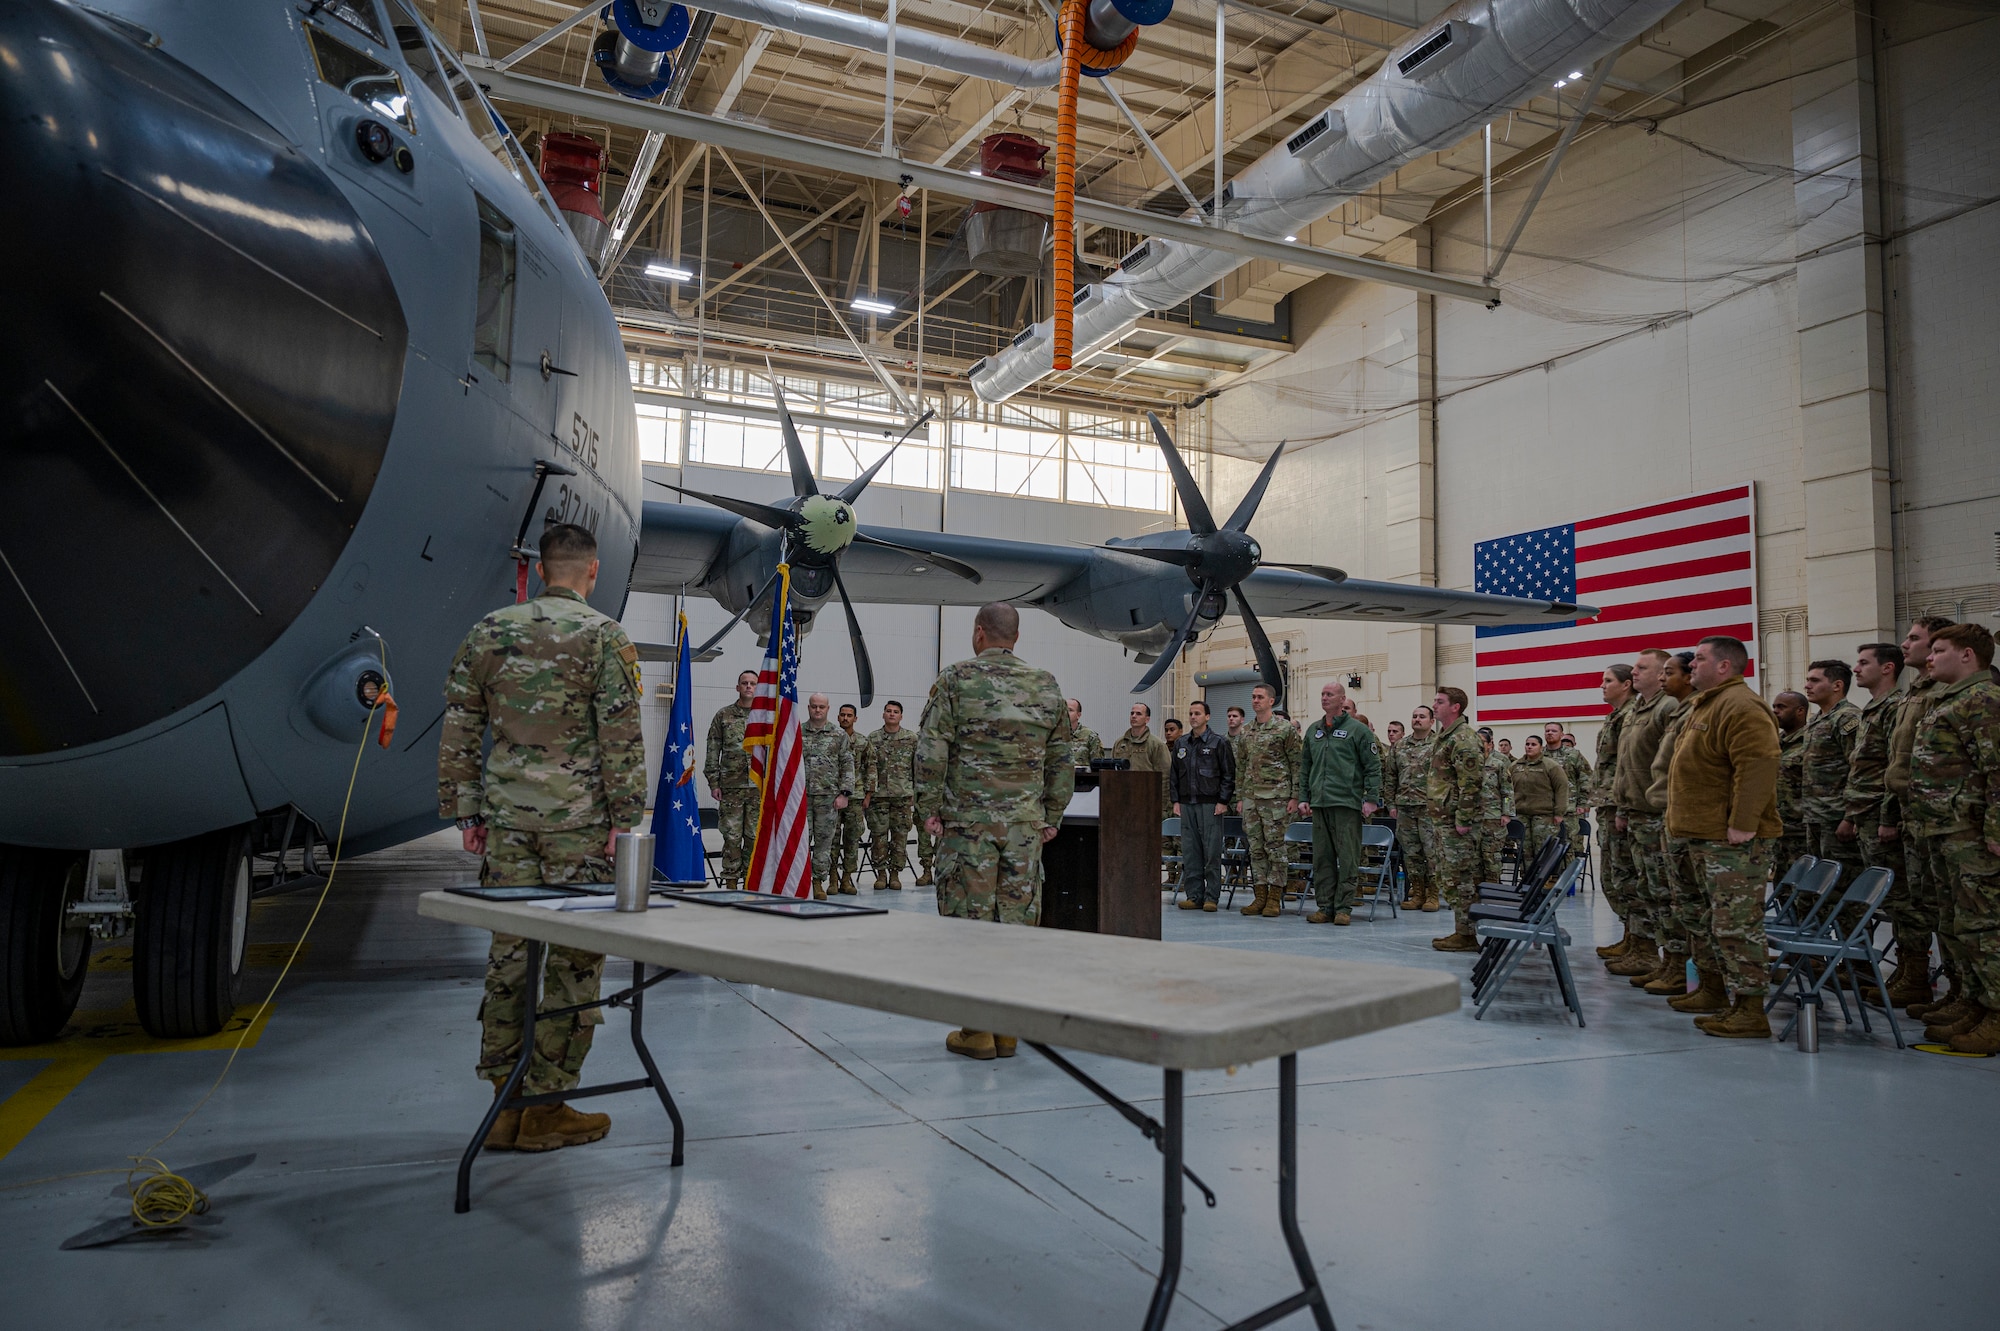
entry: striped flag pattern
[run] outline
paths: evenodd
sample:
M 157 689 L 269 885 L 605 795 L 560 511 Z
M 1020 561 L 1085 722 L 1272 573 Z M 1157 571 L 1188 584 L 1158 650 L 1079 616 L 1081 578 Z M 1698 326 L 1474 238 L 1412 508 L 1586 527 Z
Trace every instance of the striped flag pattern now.
M 810 895 L 810 838 L 797 688 L 799 662 L 797 636 L 789 610 L 789 566 L 780 563 L 770 633 L 743 739 L 752 777 L 762 791 L 755 835 L 744 883 L 746 890 L 803 898 Z
M 1475 590 L 1586 604 L 1600 609 L 1596 617 L 1551 625 L 1479 627 L 1477 631 L 1475 679 L 1478 719 L 1483 723 L 1599 719 L 1610 712 L 1599 691 L 1604 666 L 1631 661 L 1641 649 L 1688 650 L 1707 635 L 1741 638 L 1753 656 L 1746 675 L 1755 678 L 1757 645 L 1754 488 L 1748 484 L 1476 543 Z

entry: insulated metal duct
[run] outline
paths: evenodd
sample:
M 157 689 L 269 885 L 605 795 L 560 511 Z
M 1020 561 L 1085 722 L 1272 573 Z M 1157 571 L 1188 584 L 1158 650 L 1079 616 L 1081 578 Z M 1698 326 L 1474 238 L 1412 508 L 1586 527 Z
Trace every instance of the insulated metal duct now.
M 1393 49 L 1383 67 L 1237 176 L 1210 205 L 1231 230 L 1273 241 L 1298 233 L 1409 162 L 1460 141 L 1493 118 L 1549 88 L 1553 81 L 1613 55 L 1672 10 L 1678 0 L 1465 0 Z M 1118 273 L 1078 293 L 1074 336 L 1078 359 L 1122 334 L 1147 313 L 1181 304 L 1249 261 L 1245 256 L 1155 236 L 1131 251 Z M 971 385 L 983 402 L 1004 401 L 1052 372 L 1052 320 L 1018 334 L 1013 343 L 972 368 Z

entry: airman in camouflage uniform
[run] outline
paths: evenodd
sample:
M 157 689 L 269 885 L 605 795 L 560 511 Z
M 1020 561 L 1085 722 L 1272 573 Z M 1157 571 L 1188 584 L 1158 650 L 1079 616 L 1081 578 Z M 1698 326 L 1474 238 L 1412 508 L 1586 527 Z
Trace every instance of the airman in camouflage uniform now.
M 586 603 L 598 571 L 595 539 L 584 529 L 563 524 L 544 529 L 539 571 L 548 585 L 540 597 L 490 613 L 472 628 L 459 649 L 447 679 L 439 752 L 439 814 L 459 824 L 466 849 L 483 854 L 481 882 L 496 886 L 611 881 L 610 842 L 614 831 L 639 825 L 647 797 L 637 650 L 617 622 Z M 480 1013 L 482 1035 L 478 1074 L 502 1088 L 519 1056 L 530 984 L 525 939 L 496 933 L 491 945 Z M 521 1094 L 559 1093 L 575 1087 L 600 1014 L 593 1009 L 537 1023 Z M 560 1103 L 503 1112 L 488 1139 L 489 1147 L 539 1150 L 596 1140 L 609 1131 L 608 1115 L 583 1115 Z M 554 945 L 546 950 L 544 1005 L 561 1008 L 597 999 L 604 957 Z M 490 726 L 493 744 L 482 761 L 482 739 Z
M 704 769 L 712 798 L 717 802 L 718 826 L 722 841 L 722 886 L 740 887 L 759 811 L 760 792 L 751 776 L 748 756 L 743 743 L 758 674 L 745 670 L 738 675 L 736 683 L 737 700 L 716 712 L 708 729 Z
M 1075 789 L 1075 770 L 1068 761 L 1071 736 L 1068 708 L 1054 675 L 1013 655 L 1019 632 L 1018 611 L 999 601 L 982 607 L 974 619 L 974 658 L 949 665 L 933 684 L 922 717 L 916 763 L 919 814 L 937 835 L 938 912 L 956 918 L 1026 925 L 1039 923 L 1043 844 L 1053 838 Z M 950 1051 L 981 1059 L 1013 1054 L 1013 1039 L 964 1028 L 947 1038 Z
M 829 700 L 822 694 L 812 694 L 808 700 L 809 719 L 801 728 L 801 751 L 807 783 L 807 800 L 811 838 L 812 885 L 814 899 L 824 899 L 829 891 L 853 893 L 854 888 L 830 881 L 841 814 L 850 802 L 857 782 L 852 748 L 845 732 L 828 719 Z
M 1844 799 L 1850 760 L 1860 722 L 1860 709 L 1846 697 L 1846 682 L 1852 673 L 1843 661 L 1814 662 L 1807 674 L 1806 694 L 1821 709 L 1806 728 L 1801 807 L 1810 855 L 1841 864 L 1840 889 L 1845 889 L 1865 868 L 1858 842 L 1838 839 L 1837 828 L 1844 816 Z
M 1666 652 L 1651 648 L 1640 653 L 1634 665 L 1633 683 L 1635 694 L 1620 730 L 1611 795 L 1614 806 L 1613 825 L 1623 849 L 1625 877 L 1631 888 L 1630 943 L 1625 954 L 1607 967 L 1611 974 L 1629 977 L 1635 986 L 1643 987 L 1664 971 L 1678 966 L 1684 976 L 1686 959 L 1684 939 L 1677 953 L 1671 935 L 1671 891 L 1660 864 L 1664 833 L 1663 808 L 1653 809 L 1648 799 L 1652 765 L 1665 728 L 1680 704 L 1663 690 Z
M 1425 831 L 1429 803 L 1428 786 L 1430 757 L 1435 738 L 1431 707 L 1420 704 L 1413 713 L 1411 731 L 1391 748 L 1384 770 L 1384 792 L 1392 792 L 1391 814 L 1396 818 L 1395 836 L 1403 868 L 1406 892 L 1400 908 L 1435 912 L 1440 908 L 1433 882 Z
M 1513 784 L 1510 778 L 1511 761 L 1495 749 L 1490 735 L 1481 735 L 1481 744 L 1485 754 L 1481 786 L 1475 883 L 1499 883 L 1508 822 L 1515 817 Z
M 1843 817 L 1834 834 L 1841 844 L 1859 847 L 1864 865 L 1887 868 L 1893 876 L 1890 890 L 1882 905 L 1882 913 L 1892 924 L 1899 959 L 1922 957 L 1922 967 L 1900 965 L 1891 977 L 1889 1001 L 1902 1005 L 1930 998 L 1929 965 L 1930 921 L 1919 917 L 1913 906 L 1901 839 L 1882 840 L 1880 826 L 1897 821 L 1894 811 L 1886 808 L 1889 798 L 1886 782 L 1890 738 L 1908 690 L 1898 682 L 1903 660 L 1900 647 L 1890 644 L 1866 644 L 1859 648 L 1855 681 L 1868 691 L 1857 725 L 1843 797 Z
M 862 843 L 866 829 L 864 810 L 862 771 L 864 760 L 865 737 L 856 732 L 857 710 L 853 704 L 842 704 L 836 714 L 837 724 L 847 738 L 855 773 L 853 791 L 845 807 L 837 812 L 836 819 L 838 831 L 833 863 L 839 876 L 840 890 L 846 894 L 855 894 L 854 877 L 859 868 Z
M 1798 858 L 1810 853 L 1802 811 L 1806 730 L 1810 706 L 1803 694 L 1788 690 L 1777 694 L 1772 704 L 1775 719 L 1780 727 L 1780 759 L 1777 807 L 1784 830 L 1774 845 L 1773 868 L 1780 878 Z
M 1904 801 L 1904 823 L 1914 839 L 1908 853 L 1925 857 L 1928 872 L 1948 886 L 1948 905 L 1938 933 L 1941 944 L 1958 965 L 1960 997 L 1925 1013 L 1927 1040 L 1948 1042 L 1955 1052 L 1988 1054 L 2000 1052 L 2000 690 L 1987 675 L 1993 653 L 1993 636 L 1980 625 L 1960 623 L 1932 635 L 1929 662 L 1937 683 L 1913 739 L 1910 783 Z
M 1105 756 L 1105 749 L 1099 734 L 1081 723 L 1082 706 L 1079 699 L 1069 698 L 1067 704 L 1071 721 L 1072 734 L 1070 760 L 1073 767 L 1088 767 L 1090 763 Z
M 1593 828 L 1601 851 L 1599 879 L 1605 899 L 1624 924 L 1626 934 L 1616 943 L 1596 949 L 1609 964 L 1624 956 L 1644 940 L 1642 919 L 1636 918 L 1637 894 L 1631 880 L 1632 866 L 1628 838 L 1616 828 L 1613 791 L 1616 774 L 1618 745 L 1634 695 L 1630 666 L 1619 663 L 1605 670 L 1601 688 L 1604 699 L 1613 708 L 1600 727 L 1596 740 L 1596 762 L 1585 791 L 1578 797 L 1579 813 L 1586 809 L 1593 811 Z
M 1455 932 L 1433 940 L 1432 946 L 1439 951 L 1474 951 L 1479 947 L 1469 911 L 1476 886 L 1478 846 L 1476 828 L 1486 761 L 1477 737 L 1463 715 L 1468 699 L 1461 689 L 1443 687 L 1436 696 L 1432 708 L 1443 730 L 1432 744 L 1427 788 L 1428 812 L 1425 823 L 1426 854 L 1433 879 L 1424 909 L 1433 909 L 1440 892 L 1454 915 Z
M 1294 796 L 1301 751 L 1301 734 L 1290 722 L 1271 715 L 1276 696 L 1268 684 L 1259 683 L 1252 689 L 1253 720 L 1244 724 L 1233 743 L 1237 762 L 1235 788 L 1250 856 L 1252 902 L 1239 913 L 1276 919 L 1280 914 L 1291 861 L 1284 838 L 1297 805 Z
M 1531 735 L 1525 741 L 1523 755 L 1514 761 L 1509 770 L 1515 813 L 1525 826 L 1524 853 L 1531 861 L 1546 841 L 1564 827 L 1567 810 L 1573 807 L 1574 801 L 1569 789 L 1566 769 L 1560 761 L 1544 749 L 1539 738 Z
M 1685 974 L 1670 972 L 1643 987 L 1645 992 L 1668 997 L 1669 1006 L 1678 1011 L 1700 1014 L 1720 1012 L 1729 1004 L 1719 957 L 1710 938 L 1714 904 L 1708 898 L 1705 880 L 1696 870 L 1692 840 L 1668 830 L 1662 818 L 1661 861 L 1662 874 L 1669 891 L 1669 917 L 1674 937 L 1686 941 L 1687 957 L 1697 967 L 1697 988 L 1688 991 Z M 1652 764 L 1648 802 L 1665 810 L 1670 795 L 1672 758 L 1692 709 L 1692 685 L 1685 666 L 1677 659 L 1670 664 L 1667 691 L 1677 697 L 1677 710 L 1667 725 Z
M 1924 617 L 1913 622 L 1903 642 L 1905 660 L 1916 669 L 1890 734 L 1885 786 L 1889 796 L 1883 807 L 1884 824 L 1876 830 L 1879 840 L 1904 842 L 1912 914 L 1932 933 L 1939 931 L 1948 912 L 1947 886 L 1930 873 L 1928 858 L 1918 853 L 1907 829 L 1904 805 L 1911 779 L 1911 758 L 1917 726 L 1928 709 L 1937 683 L 1930 675 L 1928 658 L 1931 634 L 1952 624 L 1942 617 Z M 1925 938 L 1921 956 L 1926 970 L 1924 999 L 1905 1005 L 1910 1016 L 1924 1018 L 1930 1009 L 1949 1005 L 1961 996 L 1957 962 L 1948 950 L 1941 947 L 1941 968 L 1949 986 L 1944 999 L 1934 1001 L 1928 992 L 1929 937 Z M 1899 957 L 1899 968 L 1918 959 Z
M 919 739 L 916 731 L 902 728 L 903 706 L 893 699 L 882 706 L 884 726 L 871 734 L 865 743 L 862 783 L 869 820 L 876 889 L 900 890 L 900 873 L 906 861 L 906 848 L 915 814 L 915 757 Z
M 1564 746 L 1562 742 L 1564 731 L 1560 723 L 1548 723 L 1544 728 L 1543 753 L 1562 765 L 1568 784 L 1568 805 L 1562 816 L 1564 829 L 1571 839 L 1573 853 L 1580 855 L 1589 853 L 1580 836 L 1579 812 L 1589 807 L 1588 801 L 1593 779 L 1593 766 L 1577 748 Z

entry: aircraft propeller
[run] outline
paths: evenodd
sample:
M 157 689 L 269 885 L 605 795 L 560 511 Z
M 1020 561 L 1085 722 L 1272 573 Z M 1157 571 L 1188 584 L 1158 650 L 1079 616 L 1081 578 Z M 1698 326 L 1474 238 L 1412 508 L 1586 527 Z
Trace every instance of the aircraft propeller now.
M 834 494 L 822 493 L 790 413 L 776 374 L 771 376 L 794 494 L 791 504 L 782 507 L 705 492 L 657 481 L 652 482 L 782 532 L 781 559 L 798 567 L 828 570 L 843 607 L 854 656 L 861 706 L 872 705 L 874 689 L 872 666 L 861 628 L 839 568 L 840 555 L 851 545 L 876 546 L 916 556 L 975 584 L 983 580 L 979 570 L 950 556 L 862 533 L 852 506 L 903 443 L 936 413 L 928 408 L 878 460 Z M 746 606 L 694 655 L 709 658 L 722 639 L 738 625 L 775 582 L 775 574 Z
M 1264 561 L 1260 544 L 1247 531 L 1286 446 L 1282 440 L 1226 523 L 1218 526 L 1189 469 L 1157 414 L 1146 414 L 1167 464 L 1189 525 L 1189 538 L 1185 546 L 1169 548 L 1111 545 L 1104 549 L 1182 566 L 1197 589 L 1189 615 L 1132 692 L 1143 692 L 1157 682 L 1189 640 L 1204 610 L 1225 594 L 1233 598 L 1253 647 L 1262 679 L 1284 699 L 1284 675 L 1267 636 L 1239 585 L 1259 567 L 1281 567 L 1338 582 L 1347 576 L 1343 571 L 1325 566 Z

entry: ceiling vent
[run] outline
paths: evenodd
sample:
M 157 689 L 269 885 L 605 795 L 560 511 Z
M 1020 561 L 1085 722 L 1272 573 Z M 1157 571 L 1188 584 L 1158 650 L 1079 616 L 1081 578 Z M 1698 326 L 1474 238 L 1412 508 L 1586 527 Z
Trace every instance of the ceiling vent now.
M 1336 109 L 1329 108 L 1287 140 L 1286 147 L 1293 157 L 1317 155 L 1344 138 L 1344 115 Z
M 1462 56 L 1476 42 L 1479 30 L 1470 24 L 1455 19 L 1444 24 L 1434 33 L 1396 60 L 1398 72 L 1406 78 L 1428 76 Z

